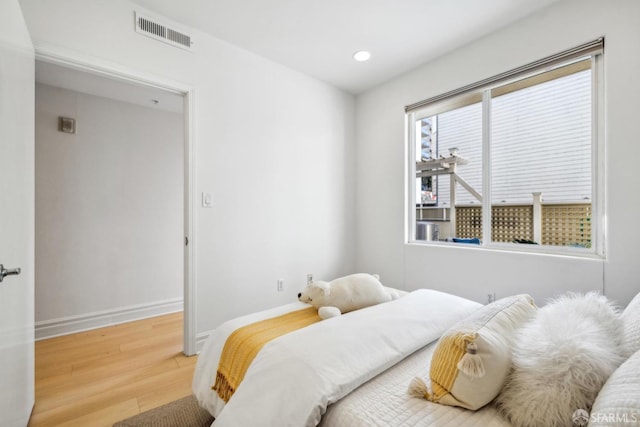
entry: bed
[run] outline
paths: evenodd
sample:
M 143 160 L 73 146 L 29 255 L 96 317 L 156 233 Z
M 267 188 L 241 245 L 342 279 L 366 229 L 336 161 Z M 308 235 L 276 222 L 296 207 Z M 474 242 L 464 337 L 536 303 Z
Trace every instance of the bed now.
M 411 293 L 398 300 L 350 313 L 314 324 L 281 337 L 267 344 L 260 352 L 248 370 L 245 379 L 227 404 L 212 389 L 224 343 L 233 331 L 245 325 L 304 308 L 309 306 L 298 302 L 238 318 L 225 323 L 211 333 L 199 357 L 194 376 L 193 391 L 200 405 L 216 418 L 214 426 L 262 425 L 283 426 L 321 425 L 326 426 L 372 426 L 477 425 L 508 426 L 492 405 L 474 413 L 460 408 L 443 406 L 409 396 L 406 388 L 414 376 L 425 376 L 437 339 L 450 326 L 482 306 L 476 302 L 437 291 L 422 289 Z M 321 361 L 332 368 L 323 371 Z
M 559 425 L 619 426 L 640 424 L 640 293 L 633 299 L 622 313 L 605 297 L 596 293 L 560 295 L 538 310 L 528 295 L 514 295 L 485 306 L 463 298 L 422 288 L 399 299 L 305 326 L 264 342 L 246 362 L 241 381 L 232 384 L 232 393 L 220 399 L 218 380 L 226 375 L 224 367 L 229 358 L 230 343 L 256 335 L 253 328 L 283 317 L 285 323 L 305 312 L 317 317 L 316 310 L 298 302 L 231 320 L 212 331 L 198 359 L 193 382 L 193 392 L 200 405 L 215 417 L 213 427 L 274 426 L 386 426 L 509 426 L 505 413 L 515 424 L 524 426 Z M 416 392 L 414 376 L 431 379 L 431 388 L 412 397 L 407 391 Z M 482 373 L 468 369 L 481 361 Z M 243 341 L 236 348 L 251 348 L 250 342 Z M 456 340 L 465 338 L 465 352 Z M 445 395 L 438 395 L 438 389 L 445 387 Z M 211 390 L 214 383 L 219 392 Z

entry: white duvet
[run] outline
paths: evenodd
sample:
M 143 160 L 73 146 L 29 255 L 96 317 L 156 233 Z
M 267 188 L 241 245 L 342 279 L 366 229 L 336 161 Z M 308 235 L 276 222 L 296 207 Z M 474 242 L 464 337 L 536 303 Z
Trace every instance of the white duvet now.
M 214 427 L 269 426 L 314 426 L 319 423 L 329 404 L 336 402 L 364 383 L 439 337 L 449 326 L 478 308 L 479 304 L 459 297 L 431 290 L 417 290 L 397 300 L 353 312 L 320 322 L 278 338 L 265 345 L 249 368 L 243 381 L 227 404 L 223 403 L 211 389 L 215 376 L 219 357 L 226 338 L 235 328 L 306 305 L 295 304 L 237 319 L 225 324 L 212 333 L 199 358 L 194 377 L 193 390 L 200 404 L 215 416 Z

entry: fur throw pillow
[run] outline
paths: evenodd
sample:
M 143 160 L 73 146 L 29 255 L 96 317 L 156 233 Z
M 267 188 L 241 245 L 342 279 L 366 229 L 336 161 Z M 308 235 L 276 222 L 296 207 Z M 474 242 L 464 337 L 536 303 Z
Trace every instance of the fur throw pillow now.
M 585 295 L 571 294 L 558 298 L 539 310 L 534 319 L 523 326 L 517 333 L 512 356 L 513 368 L 497 401 L 500 410 L 516 426 L 572 426 L 572 413 L 579 409 L 590 410 L 599 391 L 610 375 L 623 362 L 621 343 L 621 320 L 614 306 L 604 297 L 594 292 Z

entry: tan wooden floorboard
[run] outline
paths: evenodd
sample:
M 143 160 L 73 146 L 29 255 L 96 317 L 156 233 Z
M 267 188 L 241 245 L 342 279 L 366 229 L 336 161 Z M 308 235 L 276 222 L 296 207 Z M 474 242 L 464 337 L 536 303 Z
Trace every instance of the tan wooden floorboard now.
M 94 427 L 109 426 L 118 421 L 191 394 L 191 383 L 197 357 L 187 357 L 182 354 L 183 320 L 181 312 L 35 342 L 35 390 L 36 400 L 29 427 L 60 426 L 81 426 Z

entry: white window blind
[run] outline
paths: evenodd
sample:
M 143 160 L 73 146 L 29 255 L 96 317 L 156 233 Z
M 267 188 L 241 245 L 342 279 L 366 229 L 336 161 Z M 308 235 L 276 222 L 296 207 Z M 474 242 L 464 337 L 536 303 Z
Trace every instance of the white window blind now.
M 405 106 L 405 112 L 412 112 L 437 103 L 443 105 L 457 98 L 468 96 L 472 96 L 480 90 L 490 87 L 494 87 L 500 84 L 511 81 L 520 77 L 529 75 L 535 72 L 551 69 L 556 65 L 569 62 L 573 59 L 583 58 L 587 56 L 601 54 L 604 48 L 604 38 L 600 38 L 576 47 L 539 60 L 505 72 L 500 74 L 439 95 Z

